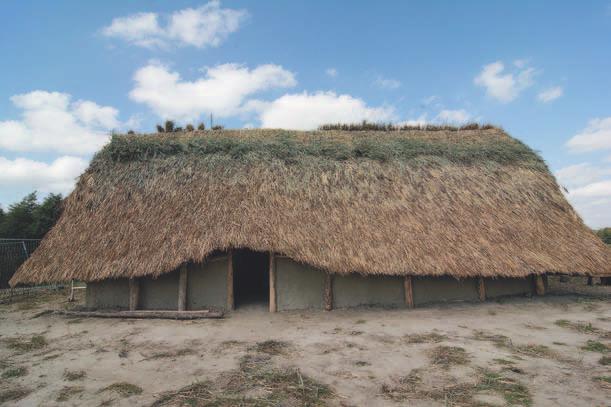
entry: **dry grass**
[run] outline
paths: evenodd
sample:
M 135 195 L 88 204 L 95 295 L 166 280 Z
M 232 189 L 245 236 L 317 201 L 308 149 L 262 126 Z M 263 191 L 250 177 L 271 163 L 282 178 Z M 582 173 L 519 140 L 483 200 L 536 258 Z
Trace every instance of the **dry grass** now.
M 609 249 L 581 222 L 540 157 L 525 145 L 498 129 L 457 131 L 343 131 L 303 132 L 274 130 L 195 132 L 148 136 L 116 136 L 94 159 L 67 200 L 60 220 L 13 278 L 12 283 L 79 280 L 86 281 L 123 277 L 156 276 L 173 271 L 186 262 L 203 262 L 211 256 L 238 247 L 281 253 L 293 259 L 333 273 L 447 275 L 458 277 L 528 277 L 534 272 L 597 273 L 611 270 Z
M 396 379 L 391 383 L 382 384 L 381 393 L 386 397 L 398 402 L 403 402 L 409 400 L 430 400 L 441 402 L 446 406 L 482 406 L 473 398 L 480 392 L 491 392 L 501 395 L 509 405 L 531 406 L 532 399 L 528 388 L 519 382 L 502 374 L 487 370 L 477 370 L 473 382 L 462 382 L 451 376 L 436 375 L 437 378 L 442 378 L 444 383 L 424 384 L 422 377 L 426 374 L 422 371 L 417 369 L 411 371 L 409 375 Z
M 131 396 L 140 394 L 144 391 L 142 388 L 136 385 L 126 382 L 118 382 L 110 385 L 100 390 L 100 392 L 112 392 L 116 393 L 122 397 L 126 398 Z
M 29 340 L 22 337 L 10 338 L 4 339 L 5 344 L 6 342 L 7 347 L 18 352 L 23 352 L 21 353 L 29 352 L 41 349 L 48 345 L 46 338 L 42 335 L 33 335 Z
M 438 343 L 447 339 L 447 336 L 439 334 L 435 332 L 429 332 L 431 333 L 417 334 L 407 335 L 404 337 L 407 343 L 411 344 L 430 343 Z
M 20 386 L 10 387 L 11 388 L 0 389 L 0 404 L 5 403 L 11 401 L 17 401 L 29 395 L 33 391 L 31 390 Z
M 84 392 L 84 388 L 80 386 L 64 386 L 59 392 L 56 398 L 57 403 L 58 402 L 65 402 L 69 400 L 74 396 L 78 394 L 80 394 Z
M 494 334 L 490 334 L 483 331 L 474 331 L 473 339 L 483 341 L 490 341 L 497 347 L 506 349 L 516 354 L 532 357 L 553 359 L 561 361 L 570 361 L 563 357 L 545 345 L 535 344 L 514 344 L 509 337 L 502 335 Z
M 325 406 L 327 400 L 333 397 L 333 392 L 329 387 L 314 380 L 303 374 L 297 369 L 279 369 L 272 366 L 269 355 L 264 352 L 259 354 L 251 353 L 242 358 L 239 369 L 225 373 L 213 381 L 197 382 L 181 389 L 163 394 L 152 406 L 155 407 L 180 405 L 229 407 L 238 405 L 243 406 Z
M 281 355 L 287 353 L 291 346 L 288 342 L 273 340 L 268 340 L 258 343 L 248 350 L 253 351 L 259 353 L 264 353 L 270 355 Z
M 28 370 L 24 367 L 17 367 L 15 368 L 10 368 L 4 371 L 1 376 L 3 379 L 7 379 L 21 377 L 26 375 Z
M 476 391 L 492 391 L 501 394 L 505 399 L 509 405 L 515 405 L 528 406 L 532 405 L 532 398 L 527 387 L 513 379 L 491 371 L 483 370 L 481 379 L 476 387 Z
M 555 324 L 561 327 L 572 329 L 585 334 L 604 334 L 604 331 L 600 329 L 595 327 L 589 322 L 583 322 L 581 321 L 575 322 L 564 319 L 556 320 Z
M 63 375 L 64 379 L 68 381 L 74 381 L 81 380 L 86 377 L 86 372 L 82 370 L 76 371 L 72 371 L 66 370 Z
M 460 347 L 444 346 L 437 346 L 429 351 L 429 355 L 431 362 L 435 365 L 439 365 L 446 369 L 452 366 L 457 365 L 466 365 L 469 361 L 468 355 L 464 348 Z
M 171 358 L 176 358 L 194 354 L 196 353 L 194 349 L 188 348 L 177 349 L 179 350 L 167 351 L 155 352 L 143 360 L 151 360 Z

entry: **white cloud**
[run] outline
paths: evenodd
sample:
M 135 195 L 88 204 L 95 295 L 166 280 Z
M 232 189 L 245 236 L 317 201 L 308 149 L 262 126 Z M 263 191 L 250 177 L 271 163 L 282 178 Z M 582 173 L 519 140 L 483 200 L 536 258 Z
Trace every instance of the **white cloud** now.
M 337 77 L 338 73 L 337 69 L 335 68 L 329 68 L 325 70 L 325 74 L 330 77 L 335 78 L 333 77 Z
M 603 119 L 598 118 L 590 120 L 587 127 L 579 133 L 571 138 L 567 143 L 568 148 L 575 152 L 585 152 L 608 149 L 611 149 L 611 117 L 601 118 Z
M 226 8 L 221 8 L 220 1 L 215 0 L 197 8 L 188 8 L 176 11 L 170 15 L 165 26 L 159 24 L 159 15 L 155 13 L 140 13 L 124 17 L 114 18 L 110 25 L 102 29 L 102 34 L 109 37 L 119 38 L 137 46 L 148 47 L 167 47 L 171 45 L 186 46 L 193 46 L 199 48 L 204 48 L 209 46 L 217 47 L 232 33 L 238 29 L 248 15 L 246 11 Z
M 45 193 L 52 192 L 66 194 L 70 192 L 73 188 L 77 177 L 87 168 L 88 162 L 82 158 L 70 156 L 63 156 L 56 159 L 50 164 L 43 162 L 30 160 L 25 158 L 18 158 L 11 160 L 4 157 L 0 157 L 0 186 L 4 187 L 11 186 L 22 186 L 26 185 L 31 189 L 35 189 Z
M 563 95 L 563 88 L 559 86 L 555 86 L 542 91 L 537 95 L 538 100 L 544 103 L 547 103 L 557 99 Z
M 393 90 L 397 89 L 402 86 L 401 82 L 395 79 L 389 78 L 385 78 L 381 76 L 379 76 L 374 82 L 374 84 L 378 87 L 382 89 Z
M 472 116 L 464 109 L 458 110 L 442 110 L 436 117 L 436 122 L 449 123 L 464 123 L 468 121 Z
M 593 183 L 611 175 L 611 167 L 605 168 L 601 168 L 588 163 L 582 163 L 578 164 L 572 165 L 559 169 L 555 174 L 560 184 L 570 189 L 581 187 L 585 185 Z
M 71 96 L 65 93 L 38 91 L 11 96 L 11 100 L 14 105 L 22 110 L 22 120 L 14 120 L 0 121 L 0 147 L 12 151 L 52 151 L 62 153 L 83 155 L 97 151 L 109 138 L 110 129 L 120 126 L 118 119 L 118 111 L 112 107 L 102 106 L 90 101 L 78 101 L 71 103 Z
M 474 83 L 478 86 L 484 87 L 489 96 L 501 102 L 506 103 L 515 99 L 525 89 L 531 86 L 534 82 L 534 77 L 537 73 L 534 68 L 527 67 L 526 61 L 519 60 L 514 63 L 517 69 L 512 73 L 504 73 L 505 69 L 504 64 L 500 61 L 485 65 L 479 75 L 474 79 Z
M 599 227 L 611 225 L 611 212 L 609 209 L 611 206 L 611 167 L 603 165 L 599 167 L 588 163 L 582 163 L 562 168 L 555 173 L 559 183 L 568 189 L 567 198 L 589 226 L 594 227 Z
M 423 126 L 429 123 L 426 112 L 415 119 L 410 119 L 403 121 L 397 123 L 397 126 Z
M 297 82 L 293 74 L 280 66 L 271 64 L 259 66 L 251 70 L 238 64 L 224 64 L 204 69 L 205 77 L 190 81 L 182 80 L 178 72 L 170 72 L 165 66 L 151 64 L 138 70 L 134 75 L 135 85 L 129 95 L 132 100 L 146 104 L 158 115 L 163 118 L 182 120 L 193 120 L 204 114 L 212 113 L 220 117 L 225 117 L 238 114 L 244 109 L 243 103 L 247 97 L 259 92 L 275 88 L 285 88 L 295 86 Z
M 394 109 L 390 107 L 370 107 L 363 100 L 347 95 L 338 95 L 333 92 L 322 92 L 310 93 L 305 92 L 298 94 L 288 94 L 281 97 L 268 104 L 261 113 L 260 118 L 263 128 L 314 129 L 325 123 L 352 123 L 364 120 L 375 122 L 380 121 L 390 121 L 394 116 Z

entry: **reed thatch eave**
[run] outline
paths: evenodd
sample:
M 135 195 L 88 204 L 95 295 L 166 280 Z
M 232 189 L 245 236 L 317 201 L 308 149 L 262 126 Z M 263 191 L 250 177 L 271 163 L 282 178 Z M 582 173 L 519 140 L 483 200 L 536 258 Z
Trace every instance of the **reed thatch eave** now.
M 66 201 L 64 213 L 37 250 L 11 279 L 11 284 L 77 280 L 90 281 L 126 277 L 157 276 L 174 270 L 184 263 L 205 261 L 212 253 L 240 247 L 276 252 L 333 273 L 359 273 L 365 275 L 450 275 L 456 277 L 522 277 L 550 272 L 583 275 L 610 274 L 610 250 L 587 228 L 565 198 L 543 160 L 528 147 L 496 128 L 459 130 L 341 131 L 298 132 L 285 130 L 213 131 L 158 135 L 117 136 L 98 153 Z

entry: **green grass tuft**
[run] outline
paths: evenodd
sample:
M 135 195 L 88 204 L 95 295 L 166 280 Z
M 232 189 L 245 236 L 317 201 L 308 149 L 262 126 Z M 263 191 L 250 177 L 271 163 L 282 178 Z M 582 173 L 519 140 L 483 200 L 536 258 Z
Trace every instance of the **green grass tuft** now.
M 24 367 L 17 367 L 15 368 L 11 368 L 3 372 L 1 377 L 4 379 L 21 377 L 26 375 L 28 370 Z
M 583 350 L 591 351 L 592 352 L 607 353 L 609 350 L 609 346 L 606 345 L 598 341 L 592 340 L 588 340 L 585 346 L 582 347 Z

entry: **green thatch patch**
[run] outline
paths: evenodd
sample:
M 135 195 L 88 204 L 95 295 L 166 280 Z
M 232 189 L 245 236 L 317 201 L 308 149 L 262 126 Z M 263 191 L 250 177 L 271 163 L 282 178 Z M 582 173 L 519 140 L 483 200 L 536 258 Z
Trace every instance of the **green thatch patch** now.
M 109 144 L 97 154 L 93 162 L 93 168 L 108 162 L 122 162 L 143 161 L 170 156 L 187 156 L 191 159 L 206 157 L 210 163 L 229 165 L 227 158 L 244 162 L 270 161 L 277 160 L 290 164 L 296 164 L 303 160 L 321 160 L 342 161 L 354 159 L 368 159 L 383 162 L 394 160 L 407 162 L 423 158 L 429 160 L 465 164 L 488 162 L 546 170 L 544 162 L 533 150 L 517 140 L 507 137 L 500 137 L 497 130 L 489 138 L 483 137 L 474 140 L 472 131 L 458 132 L 442 137 L 434 137 L 422 131 L 396 132 L 368 131 L 349 135 L 339 132 L 300 132 L 279 130 L 275 131 L 250 131 L 244 132 L 230 131 L 212 135 L 197 133 L 181 133 L 177 135 L 133 136 L 114 136 Z

